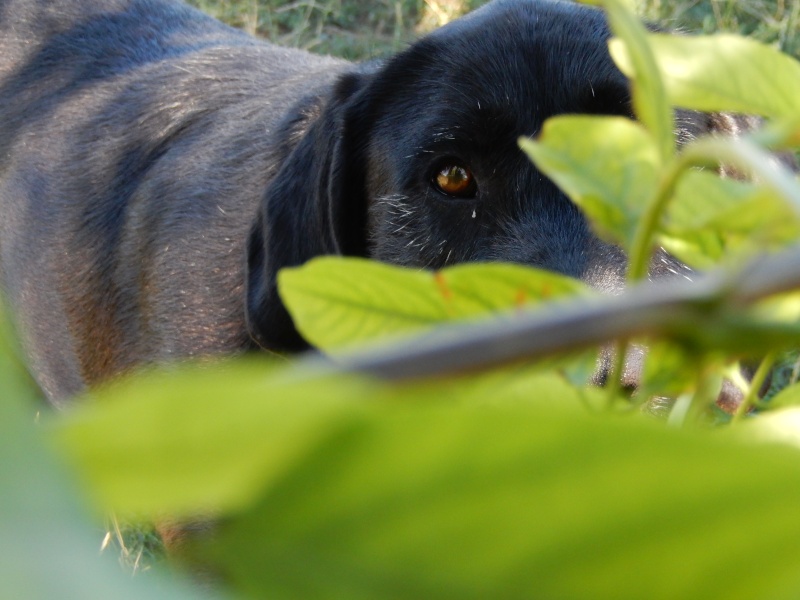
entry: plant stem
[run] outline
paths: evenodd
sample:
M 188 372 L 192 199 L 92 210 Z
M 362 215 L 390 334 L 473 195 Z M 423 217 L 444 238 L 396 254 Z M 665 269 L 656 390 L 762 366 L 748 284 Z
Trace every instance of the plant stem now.
M 621 376 L 623 371 L 628 345 L 628 340 L 624 339 L 620 339 L 615 345 L 615 354 L 613 358 L 612 367 L 605 382 L 608 402 L 607 405 L 609 410 L 612 410 L 621 391 Z
M 628 285 L 637 283 L 647 276 L 651 250 L 654 244 L 655 235 L 667 205 L 673 194 L 674 189 L 685 167 L 680 159 L 671 162 L 661 183 L 655 197 L 648 207 L 639 223 L 635 234 L 626 278 Z M 619 392 L 620 384 L 619 380 L 623 371 L 625 358 L 627 354 L 628 340 L 622 340 L 617 344 L 615 360 L 607 381 L 610 406 Z
M 719 392 L 721 380 L 709 360 L 698 357 L 700 364 L 697 373 L 696 385 L 694 393 L 681 395 L 675 402 L 668 418 L 668 425 L 676 427 L 683 427 L 688 421 L 696 422 L 703 408 L 713 404 Z
M 693 167 L 718 167 L 722 165 L 730 166 L 758 178 L 780 196 L 800 215 L 800 189 L 790 173 L 776 164 L 768 153 L 747 140 L 737 139 L 705 137 L 688 144 L 678 156 L 666 167 L 663 178 L 654 199 L 648 206 L 636 230 L 630 256 L 627 278 L 628 285 L 639 282 L 647 276 L 651 252 L 655 242 L 655 237 L 667 206 L 674 193 L 675 187 L 685 171 Z M 627 352 L 627 341 L 618 345 L 614 368 L 609 377 L 612 383 L 609 393 L 610 402 L 617 393 L 619 386 L 618 380 L 624 367 L 624 358 Z M 740 406 L 740 410 L 748 410 Z
M 663 180 L 655 197 L 648 207 L 640 222 L 635 234 L 629 266 L 627 280 L 629 284 L 638 281 L 646 276 L 649 263 L 650 251 L 654 244 L 654 239 L 666 207 L 683 172 L 693 167 L 717 167 L 726 165 L 758 178 L 775 193 L 780 196 L 800 215 L 800 188 L 789 171 L 779 166 L 769 154 L 747 140 L 741 139 L 705 137 L 688 144 L 673 162 L 667 166 Z
M 699 419 L 702 410 L 707 408 L 715 404 L 721 390 L 723 379 L 717 370 L 713 368 L 713 363 L 711 359 L 707 358 L 701 360 L 700 368 L 698 374 L 697 386 L 689 410 L 689 415 L 694 423 Z
M 755 406 L 758 400 L 760 391 L 767 377 L 775 364 L 777 357 L 777 352 L 772 351 L 764 357 L 750 383 L 747 394 L 738 407 L 732 419 L 732 423 L 736 423 L 743 419 L 746 414 Z
M 636 283 L 646 277 L 648 269 L 651 250 L 654 244 L 655 235 L 660 224 L 662 217 L 679 179 L 683 172 L 689 165 L 684 164 L 682 154 L 678 159 L 672 162 L 667 168 L 655 198 L 649 205 L 639 223 L 635 233 L 627 275 L 628 284 Z
M 740 326 L 736 334 L 742 342 L 733 344 L 729 338 L 723 349 L 738 352 L 745 347 L 750 351 L 767 353 L 776 348 L 796 347 L 800 334 L 800 322 L 764 323 L 750 319 L 739 320 L 748 306 L 773 295 L 800 289 L 800 248 L 795 247 L 777 254 L 758 257 L 740 269 L 741 276 L 732 280 L 729 272 L 720 270 L 700 274 L 692 281 L 660 281 L 632 286 L 619 296 L 573 299 L 542 309 L 521 311 L 512 319 L 491 319 L 447 326 L 447 335 L 428 335 L 368 348 L 332 358 L 313 356 L 303 362 L 303 369 L 314 365 L 323 369 L 349 372 L 358 371 L 377 377 L 394 381 L 412 380 L 480 370 L 521 360 L 533 360 L 586 348 L 599 346 L 615 339 L 632 339 L 645 336 L 697 340 L 701 351 L 712 342 L 699 334 L 709 326 L 727 328 L 733 323 Z M 715 307 L 723 303 L 728 309 L 724 320 Z
M 667 421 L 667 425 L 679 428 L 683 426 L 690 410 L 694 398 L 689 394 L 683 394 L 676 399 L 668 416 Z
M 713 367 L 713 362 L 699 356 L 700 364 L 698 371 L 695 390 L 693 394 L 684 394 L 677 399 L 668 418 L 668 424 L 677 427 L 683 427 L 688 422 L 694 423 L 698 421 L 703 409 L 713 404 L 719 394 L 722 383 L 722 379 Z

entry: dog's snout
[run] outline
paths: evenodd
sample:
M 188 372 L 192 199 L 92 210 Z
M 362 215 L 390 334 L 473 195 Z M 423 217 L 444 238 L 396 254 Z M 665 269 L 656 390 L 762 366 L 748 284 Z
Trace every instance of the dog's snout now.
M 627 394 L 634 394 L 640 386 L 646 353 L 645 349 L 641 346 L 633 344 L 627 348 L 622 370 L 620 374 L 620 386 Z M 605 386 L 612 376 L 617 358 L 617 349 L 615 344 L 603 346 L 601 351 L 596 370 L 591 380 L 592 385 Z

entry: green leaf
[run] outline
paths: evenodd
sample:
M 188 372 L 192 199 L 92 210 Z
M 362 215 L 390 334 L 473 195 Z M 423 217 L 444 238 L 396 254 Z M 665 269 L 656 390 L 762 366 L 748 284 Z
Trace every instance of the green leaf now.
M 699 268 L 708 268 L 719 264 L 723 259 L 739 261 L 763 251 L 779 249 L 794 243 L 800 236 L 800 219 L 788 204 L 763 186 L 720 177 L 706 171 L 688 171 L 676 186 L 676 193 L 668 209 L 662 230 L 661 242 L 664 247 L 686 263 Z
M 403 402 L 426 397 L 429 401 L 446 399 L 464 406 L 512 406 L 553 403 L 557 409 L 582 406 L 597 412 L 607 407 L 608 393 L 599 388 L 587 385 L 588 380 L 597 368 L 597 352 L 587 352 L 573 357 L 547 361 L 533 365 L 526 363 L 499 368 L 479 374 L 416 384 L 388 394 Z
M 316 347 L 329 350 L 380 338 L 417 333 L 446 322 L 482 316 L 492 313 L 506 313 L 520 307 L 585 292 L 586 288 L 579 281 L 556 274 L 514 264 L 463 264 L 436 272 L 414 270 L 357 258 L 319 257 L 298 268 L 281 270 L 278 280 L 280 293 L 300 333 Z
M 719 220 L 720 216 L 738 208 L 740 204 L 753 197 L 761 199 L 768 193 L 764 190 L 751 184 L 729 179 L 723 179 L 716 173 L 705 171 L 686 171 L 676 186 L 675 194 L 667 210 L 664 221 L 664 227 L 673 230 L 691 230 L 708 228 Z
M 586 400 L 560 377 L 522 368 L 419 385 L 391 387 L 304 370 L 272 371 L 260 363 L 190 370 L 182 375 L 152 375 L 134 385 L 98 393 L 98 402 L 80 409 L 55 428 L 60 448 L 78 465 L 95 494 L 120 511 L 154 515 L 192 516 L 207 509 L 227 516 L 220 543 L 204 551 L 239 588 L 255 597 L 375 598 L 581 597 L 624 598 L 790 597 L 800 586 L 799 513 L 800 462 L 791 448 L 744 446 L 738 440 L 669 430 L 638 418 L 597 420 L 574 408 Z M 771 558 L 751 569 L 753 553 Z
M 658 184 L 658 153 L 652 138 L 641 125 L 628 119 L 617 117 L 564 116 L 549 119 L 537 140 L 522 139 L 519 144 L 541 171 L 554 181 L 588 216 L 599 235 L 630 250 L 632 246 L 638 220 L 653 197 Z
M 650 34 L 649 42 L 655 53 L 670 103 L 675 106 L 709 112 L 722 111 L 796 120 L 800 107 L 800 63 L 775 49 L 754 40 L 728 34 L 697 37 Z M 621 69 L 628 75 L 638 72 L 638 67 L 623 46 L 614 44 L 611 51 Z
M 765 322 L 780 323 L 784 323 L 796 325 L 800 322 L 800 291 L 791 292 L 774 295 L 757 303 L 750 312 L 751 315 Z
M 780 443 L 800 448 L 800 409 L 797 405 L 797 393 L 795 392 L 787 395 L 776 409 L 749 420 L 738 427 L 738 431 L 744 439 L 761 442 L 772 443 Z
M 260 361 L 238 361 L 232 364 L 189 368 L 178 372 L 146 374 L 93 393 L 95 401 L 77 410 L 53 427 L 55 438 L 88 482 L 100 506 L 136 518 L 191 517 L 208 512 L 229 513 L 247 506 L 268 481 L 281 478 L 321 438 L 355 415 L 384 409 L 386 403 L 410 403 L 509 404 L 549 402 L 571 406 L 596 403 L 598 390 L 585 390 L 568 384 L 563 377 L 524 365 L 483 374 L 395 388 L 352 377 L 335 376 L 307 368 L 274 369 Z
M 304 379 L 290 371 L 276 371 L 261 359 L 212 366 L 200 366 L 177 373 L 155 373 L 118 383 L 92 393 L 93 405 L 76 410 L 54 426 L 55 437 L 96 492 L 99 505 L 129 517 L 154 518 L 164 514 L 191 516 L 203 513 L 205 509 L 228 510 L 245 505 L 265 478 L 275 470 L 284 469 L 308 443 L 308 438 L 338 414 L 363 408 L 358 399 L 368 400 L 372 387 L 364 382 L 342 377 L 308 376 Z
M 728 438 L 691 435 L 635 419 L 603 421 L 552 406 L 462 408 L 414 405 L 353 416 L 327 431 L 289 471 L 266 487 L 259 504 L 223 529 L 221 546 L 211 551 L 228 577 L 254 597 L 375 598 L 644 598 L 792 598 L 800 587 L 800 508 L 800 460 L 791 448 L 749 446 Z

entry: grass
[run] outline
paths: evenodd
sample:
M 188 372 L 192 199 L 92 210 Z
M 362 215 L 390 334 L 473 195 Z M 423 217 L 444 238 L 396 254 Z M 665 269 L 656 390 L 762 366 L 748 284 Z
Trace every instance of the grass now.
M 397 51 L 417 36 L 483 4 L 484 0 L 189 0 L 192 4 L 226 22 L 284 45 L 305 48 L 319 53 L 336 55 L 355 60 L 385 55 Z M 673 29 L 702 32 L 729 31 L 745 34 L 774 45 L 800 58 L 800 0 L 637 0 L 633 3 L 643 17 Z
M 384 55 L 397 51 L 418 35 L 436 27 L 485 2 L 477 0 L 371 0 L 364 2 L 349 0 L 190 0 L 191 4 L 226 22 L 284 45 L 304 48 L 320 53 L 336 55 L 355 60 Z

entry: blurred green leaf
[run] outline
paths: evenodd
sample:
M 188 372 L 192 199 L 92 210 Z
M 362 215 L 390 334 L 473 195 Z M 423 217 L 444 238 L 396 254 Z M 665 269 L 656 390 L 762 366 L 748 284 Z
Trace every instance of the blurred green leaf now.
M 689 352 L 684 348 L 672 343 L 655 341 L 648 343 L 642 376 L 641 384 L 636 393 L 645 399 L 652 396 L 673 398 L 695 389 L 697 381 L 697 356 Z
M 301 267 L 282 270 L 279 275 L 279 291 L 298 329 L 306 339 L 319 348 L 329 350 L 370 340 L 419 332 L 445 322 L 485 315 L 489 313 L 508 313 L 515 308 L 586 292 L 587 288 L 576 280 L 549 272 L 514 264 L 463 264 L 434 272 L 409 269 L 356 258 L 319 257 Z
M 226 526 L 219 546 L 209 550 L 236 584 L 255 597 L 374 598 L 688 598 L 793 598 L 800 589 L 800 507 L 800 454 L 791 448 L 746 446 L 734 440 L 669 430 L 639 419 L 601 421 L 581 414 L 539 404 L 525 407 L 463 408 L 415 405 L 351 416 L 319 438 L 293 469 L 267 487 L 258 505 Z
M 210 593 L 147 576 L 133 579 L 123 573 L 112 556 L 98 556 L 102 536 L 81 508 L 76 482 L 50 453 L 34 422 L 31 399 L 36 394 L 30 389 L 27 377 L 14 356 L 0 316 L 0 423 L 0 550 L 0 577 L 3 598 L 27 600 L 84 600 L 92 598 L 171 600 L 213 597 Z
M 434 381 L 404 387 L 389 395 L 406 404 L 414 399 L 429 402 L 434 399 L 447 399 L 458 405 L 469 406 L 480 406 L 553 405 L 557 409 L 583 407 L 596 411 L 604 409 L 608 402 L 608 394 L 599 388 L 586 385 L 597 366 L 597 352 L 587 352 L 580 355 L 564 359 L 555 359 L 532 365 L 524 363 L 491 370 L 484 373 Z
M 224 366 L 192 368 L 179 373 L 160 373 L 141 376 L 97 392 L 93 404 L 81 408 L 55 426 L 55 438 L 89 483 L 99 504 L 118 513 L 146 518 L 198 516 L 208 511 L 227 513 L 247 506 L 268 481 L 283 477 L 317 442 L 357 415 L 380 411 L 393 403 L 436 404 L 445 401 L 460 405 L 496 404 L 509 405 L 543 402 L 576 407 L 582 404 L 597 404 L 597 390 L 574 387 L 560 375 L 527 366 L 514 366 L 485 374 L 396 387 L 380 385 L 365 379 L 332 375 L 309 369 L 269 370 L 263 362 L 238 362 Z
M 56 440 L 80 470 L 102 506 L 125 515 L 152 519 L 164 514 L 190 516 L 201 514 L 207 509 L 224 510 L 244 506 L 272 472 L 286 468 L 302 453 L 310 440 L 347 411 L 363 409 L 363 401 L 369 399 L 371 386 L 359 380 L 274 372 L 262 359 L 211 366 L 198 366 L 179 373 L 157 373 L 120 382 L 93 393 L 93 404 L 74 411 L 55 426 Z
M 266 372 L 260 364 L 192 371 L 178 377 L 152 376 L 78 411 L 56 429 L 58 439 L 99 495 L 118 509 L 156 515 L 191 516 L 207 508 L 227 515 L 221 538 L 204 550 L 239 589 L 256 597 L 375 598 L 505 597 L 686 598 L 791 597 L 800 587 L 800 511 L 795 504 L 800 488 L 800 455 L 790 448 L 743 446 L 737 440 L 669 430 L 640 418 L 596 419 L 574 408 L 587 400 L 558 376 L 524 368 L 424 384 L 388 387 L 350 379 L 311 376 L 310 372 Z M 753 553 L 770 559 L 751 569 Z
M 787 119 L 778 119 L 765 124 L 759 131 L 751 134 L 752 139 L 759 145 L 765 148 L 777 150 L 797 150 L 800 146 L 800 115 L 795 115 Z
M 698 230 L 682 232 L 677 236 L 672 236 L 668 234 L 662 234 L 658 236 L 658 243 L 671 254 L 686 264 L 699 269 L 706 269 L 714 267 L 720 263 L 725 254 L 725 244 L 719 233 L 715 231 Z
M 590 218 L 599 235 L 628 249 L 632 246 L 638 221 L 658 187 L 658 152 L 650 134 L 639 124 L 628 119 L 617 117 L 564 116 L 549 119 L 536 140 L 522 139 L 519 144 L 541 171 L 554 181 Z
M 787 293 L 775 295 L 760 302 L 755 305 L 751 313 L 765 321 L 770 322 L 796 323 L 800 322 L 800 291 L 796 291 Z
M 780 118 L 795 119 L 800 111 L 800 63 L 775 49 L 750 39 L 728 34 L 698 37 L 651 34 L 649 40 L 658 61 L 669 101 L 672 105 L 709 112 L 724 111 Z M 613 43 L 611 51 L 620 68 L 629 76 L 639 71 L 630 54 L 621 43 Z
M 772 406 L 772 401 L 769 402 L 769 407 L 775 409 L 765 413 L 759 414 L 757 418 L 749 418 L 737 431 L 743 439 L 764 443 L 791 445 L 800 450 L 800 409 L 797 405 L 797 392 L 788 394 L 781 402 L 780 406 Z M 792 386 L 791 390 L 798 386 Z

